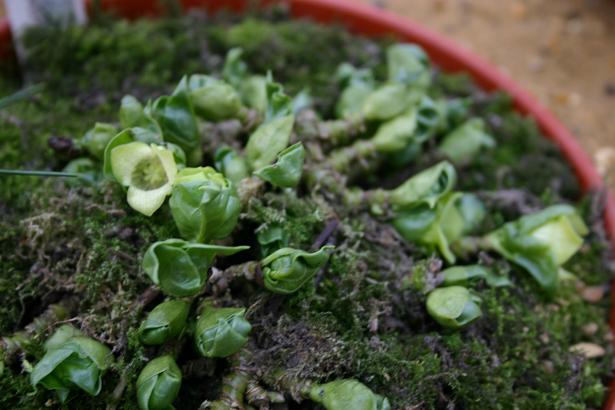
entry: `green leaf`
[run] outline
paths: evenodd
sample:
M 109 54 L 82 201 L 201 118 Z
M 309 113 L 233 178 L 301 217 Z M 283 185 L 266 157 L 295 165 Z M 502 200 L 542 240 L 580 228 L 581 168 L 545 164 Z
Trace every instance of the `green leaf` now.
M 416 110 L 410 109 L 405 113 L 397 117 L 382 124 L 378 129 L 371 141 L 378 152 L 393 154 L 402 150 L 411 145 L 415 142 L 416 118 Z
M 179 90 L 173 96 L 163 96 L 159 98 L 145 107 L 145 114 L 152 117 L 158 124 L 164 140 L 177 145 L 185 151 L 189 156 L 193 151 L 200 150 L 199 143 L 200 141 L 197 124 L 190 99 L 187 92 Z
M 386 84 L 377 88 L 365 98 L 362 109 L 363 115 L 366 120 L 381 121 L 389 120 L 401 114 L 411 107 L 417 97 L 409 92 L 403 84 L 391 83 L 393 84 Z
M 142 104 L 134 97 L 130 95 L 127 95 L 122 98 L 120 110 L 119 112 L 120 124 L 122 128 L 132 128 L 136 127 L 146 129 L 153 133 L 160 135 L 162 133 L 159 126 L 153 118 L 147 114 Z
M 261 253 L 264 257 L 271 254 L 276 251 L 287 246 L 290 240 L 290 233 L 279 224 L 273 224 L 257 231 L 257 240 L 261 248 Z
M 215 167 L 220 172 L 235 185 L 243 179 L 249 176 L 248 166 L 245 159 L 229 146 L 223 145 L 216 150 L 214 157 Z
M 460 286 L 447 286 L 449 287 L 437 288 L 430 293 L 427 298 L 427 311 L 439 324 L 445 327 L 456 329 L 465 326 L 482 315 L 480 307 L 480 298 L 472 294 L 467 288 Z
M 425 95 L 421 97 L 416 108 L 417 123 L 415 136 L 415 140 L 419 143 L 423 143 L 444 129 L 446 125 L 446 103 L 443 101 L 435 101 Z
M 196 113 L 202 118 L 209 121 L 218 121 L 235 118 L 239 115 L 242 107 L 240 95 L 232 86 L 221 80 L 206 75 L 196 74 L 183 79 L 178 86 L 175 93 L 187 92 L 192 102 Z
M 117 129 L 112 124 L 100 123 L 97 122 L 94 127 L 87 131 L 80 143 L 95 159 L 103 159 L 105 149 L 108 144 L 117 134 Z
M 283 188 L 293 188 L 297 186 L 301 178 L 303 167 L 305 152 L 302 143 L 299 142 L 285 149 L 278 154 L 277 160 L 274 164 L 266 166 L 255 171 L 254 174 L 275 186 Z
M 461 196 L 461 193 L 449 193 L 441 198 L 434 209 L 430 208 L 427 202 L 415 207 L 397 212 L 391 222 L 396 229 L 404 239 L 410 242 L 417 242 L 421 244 L 438 248 L 443 257 L 450 263 L 454 263 L 456 259 L 450 248 L 450 244 L 461 238 L 465 226 L 465 222 L 458 208 L 458 202 Z
M 206 303 L 197 321 L 195 332 L 195 341 L 198 349 L 201 354 L 206 357 L 227 357 L 237 352 L 245 345 L 252 327 L 249 322 L 245 319 L 245 308 L 216 308 Z
M 207 277 L 207 273 L 217 255 L 228 256 L 250 248 L 246 246 L 231 247 L 216 245 L 190 243 L 179 239 L 168 239 L 168 240 L 156 242 L 149 247 L 143 258 L 143 269 L 153 282 L 159 286 L 165 294 L 178 297 L 191 296 L 196 294 L 204 287 Z
M 395 44 L 387 48 L 386 54 L 387 60 L 388 78 L 389 82 L 405 84 L 415 89 L 426 90 L 431 83 L 431 79 L 430 62 L 425 52 L 418 46 L 411 44 Z
M 390 192 L 389 200 L 395 209 L 408 209 L 425 203 L 429 208 L 434 208 L 441 198 L 451 192 L 456 182 L 457 176 L 455 169 L 448 161 L 443 161 L 418 173 L 407 180 L 395 189 Z
M 141 324 L 139 328 L 139 337 L 142 343 L 146 345 L 159 345 L 179 337 L 183 331 L 185 327 L 190 307 L 190 303 L 182 300 L 171 300 L 162 303 L 155 307 Z
M 480 153 L 483 148 L 493 148 L 495 145 L 495 140 L 484 131 L 484 121 L 478 118 L 474 118 L 467 121 L 458 127 L 446 136 L 440 145 L 439 150 L 456 164 L 464 164 L 470 162 Z
M 247 78 L 241 83 L 240 90 L 240 95 L 241 93 L 243 103 L 247 106 L 256 110 L 260 113 L 264 115 L 267 110 L 268 101 L 267 92 L 267 78 L 264 76 L 258 75 L 254 75 Z
M 221 239 L 227 237 L 236 226 L 241 209 L 241 205 L 236 190 L 230 181 L 210 167 L 202 167 L 198 168 L 186 168 L 179 172 L 175 181 L 169 203 L 174 220 L 183 238 L 195 242 L 208 242 L 214 239 Z
M 368 387 L 356 380 L 352 379 L 340 379 L 322 385 L 316 384 L 311 387 L 309 393 L 310 399 L 320 404 L 327 410 L 345 410 L 349 409 L 358 410 L 390 410 L 391 408 L 388 399 L 373 393 Z
M 233 48 L 228 51 L 226 57 L 222 72 L 223 77 L 225 81 L 237 88 L 239 88 L 242 81 L 248 76 L 248 69 L 246 63 L 241 58 L 243 51 L 241 48 Z
M 172 402 L 176 399 L 180 389 L 182 380 L 181 371 L 172 356 L 168 355 L 164 355 L 156 358 L 149 362 L 143 369 L 139 375 L 136 382 L 137 396 L 138 403 L 141 410 L 173 410 Z
M 56 391 L 61 401 L 65 401 L 70 391 L 78 388 L 93 396 L 99 395 L 102 387 L 102 375 L 112 362 L 113 357 L 109 348 L 94 339 L 82 336 L 80 332 L 63 325 L 52 336 L 45 346 L 47 350 L 44 356 L 35 366 L 30 376 L 31 382 L 34 386 L 41 384 L 48 389 Z
M 291 248 L 282 248 L 262 260 L 261 264 L 263 272 L 265 287 L 272 292 L 282 294 L 290 294 L 296 292 L 309 281 L 313 278 L 316 273 L 325 265 L 329 258 L 330 252 L 334 247 L 332 246 L 323 246 L 320 250 L 311 253 Z
M 507 259 L 523 267 L 537 282 L 547 294 L 552 295 L 557 289 L 560 267 L 578 251 L 583 243 L 583 236 L 588 233 L 588 229 L 573 207 L 566 205 L 555 205 L 536 213 L 524 216 L 517 220 L 506 224 L 497 230 L 487 235 L 484 242 Z
M 365 69 L 358 69 L 347 63 L 343 63 L 338 69 L 336 75 L 340 82 L 340 84 L 343 89 L 337 102 L 335 110 L 336 114 L 339 118 L 352 118 L 360 115 L 365 101 L 375 88 L 375 82 L 371 70 Z
M 267 76 L 266 87 L 267 105 L 265 113 L 265 122 L 269 122 L 281 118 L 287 117 L 293 113 L 292 108 L 292 99 L 284 93 L 283 87 L 280 83 L 274 82 L 270 71 Z
M 458 209 L 464 222 L 463 234 L 468 234 L 474 232 L 482 223 L 486 215 L 487 211 L 484 204 L 482 202 L 476 195 L 472 194 L 464 193 L 459 200 L 457 204 Z
M 465 266 L 456 266 L 445 269 L 440 273 L 443 278 L 443 286 L 451 286 L 455 285 L 466 286 L 472 285 L 476 283 L 480 280 L 484 280 L 488 286 L 495 287 L 500 287 L 509 286 L 512 284 L 508 277 L 497 275 L 490 268 L 480 265 L 469 265 Z
M 260 169 L 273 163 L 279 153 L 287 147 L 290 140 L 294 122 L 294 115 L 288 115 L 260 125 L 252 134 L 249 138 L 245 150 L 246 159 L 252 170 Z

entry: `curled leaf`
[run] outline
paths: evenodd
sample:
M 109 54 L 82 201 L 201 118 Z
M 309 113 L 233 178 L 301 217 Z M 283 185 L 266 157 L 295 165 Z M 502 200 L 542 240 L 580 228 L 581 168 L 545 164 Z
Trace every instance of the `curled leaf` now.
M 483 148 L 491 148 L 495 146 L 495 142 L 493 138 L 484 131 L 484 121 L 478 118 L 474 118 L 467 121 L 455 129 L 444 138 L 439 148 L 440 151 L 455 163 L 463 164 L 468 162 L 475 158 Z
M 195 341 L 198 349 L 201 354 L 206 357 L 226 357 L 238 352 L 248 340 L 248 336 L 252 328 L 250 324 L 245 318 L 245 309 L 241 308 L 216 308 L 206 303 L 197 321 L 195 333 Z
M 431 82 L 431 78 L 430 63 L 428 57 L 421 47 L 412 44 L 395 44 L 387 48 L 386 52 L 388 75 L 389 81 L 409 85 L 416 89 L 423 90 L 427 88 Z
M 413 108 L 405 113 L 380 125 L 375 135 L 371 140 L 378 152 L 387 153 L 395 153 L 400 151 L 411 145 L 415 142 L 416 118 L 416 112 Z
M 236 184 L 243 179 L 249 176 L 248 166 L 245 159 L 229 146 L 221 146 L 216 150 L 214 158 L 216 169 L 232 182 Z
M 391 192 L 389 198 L 390 203 L 397 209 L 406 209 L 423 204 L 426 204 L 430 209 L 435 207 L 438 201 L 445 195 L 451 192 L 456 182 L 457 176 L 455 169 L 448 161 L 443 161 L 418 173 L 407 180 Z
M 147 316 L 141 324 L 139 328 L 139 337 L 142 343 L 146 345 L 159 345 L 176 338 L 180 336 L 185 327 L 190 307 L 188 302 L 181 300 L 170 300 L 157 305 Z
M 182 380 L 182 373 L 172 356 L 168 355 L 164 355 L 151 360 L 142 370 L 137 379 L 136 385 L 137 395 L 137 401 L 141 410 L 173 410 L 172 402 L 176 399 L 180 389 Z
M 327 410 L 344 410 L 348 409 L 359 410 L 390 410 L 391 406 L 387 398 L 373 393 L 368 387 L 356 380 L 352 379 L 342 379 L 319 385 L 313 385 L 309 392 L 310 399 L 320 404 Z
M 368 120 L 381 121 L 389 120 L 401 114 L 409 108 L 416 97 L 409 93 L 407 89 L 403 84 L 392 83 L 381 86 L 370 93 L 365 99 L 363 104 L 362 111 L 364 118 Z
M 178 87 L 176 92 L 183 90 L 187 92 L 196 112 L 201 118 L 211 121 L 219 121 L 232 118 L 236 118 L 239 114 L 242 108 L 241 99 L 239 94 L 234 87 L 221 80 L 206 75 L 198 74 L 183 78 Z
M 460 286 L 447 286 L 449 287 L 437 288 L 430 293 L 427 298 L 427 311 L 439 324 L 445 327 L 456 329 L 465 326 L 482 315 L 480 307 L 480 298 L 470 292 L 467 288 Z
M 256 170 L 254 174 L 275 186 L 283 188 L 293 188 L 297 186 L 300 180 L 303 168 L 305 152 L 302 143 L 297 143 L 281 151 L 278 155 L 275 163 Z
M 144 256 L 143 263 L 143 268 L 146 273 L 166 294 L 177 297 L 190 296 L 198 293 L 206 283 L 207 273 L 217 255 L 228 256 L 249 248 L 244 246 L 229 247 L 225 246 L 191 243 L 178 239 L 168 239 L 168 240 L 156 242 L 149 247 Z
M 265 287 L 275 293 L 286 294 L 290 294 L 295 292 L 312 279 L 319 269 L 323 267 L 328 260 L 330 251 L 334 246 L 323 246 L 320 250 L 311 253 L 291 248 L 283 248 L 278 250 L 261 261 L 264 277 Z
M 174 220 L 183 238 L 196 242 L 206 242 L 216 239 L 222 239 L 229 235 L 236 225 L 241 208 L 240 202 L 235 188 L 230 181 L 210 167 L 200 167 L 198 168 L 185 168 L 177 174 L 169 203 Z
M 102 387 L 102 376 L 105 370 L 110 366 L 113 357 L 109 348 L 95 340 L 81 335 L 79 331 L 69 329 L 69 326 L 61 326 L 46 344 L 46 352 L 42 359 L 36 364 L 31 374 L 31 383 L 35 386 L 40 384 L 50 390 L 54 390 L 62 402 L 66 401 L 71 390 L 78 388 L 93 396 L 99 395 Z
M 446 269 L 441 272 L 444 286 L 454 286 L 452 285 L 467 286 L 472 285 L 480 280 L 484 280 L 488 286 L 497 287 L 510 286 L 511 284 L 510 280 L 505 276 L 496 275 L 493 270 L 487 267 L 479 265 L 469 265 L 467 266 L 454 266 Z
M 567 261 L 579 250 L 583 243 L 583 236 L 588 233 L 588 229 L 573 207 L 566 205 L 555 205 L 533 214 L 523 216 L 518 220 L 508 223 L 485 237 L 486 244 L 506 258 L 524 268 L 548 294 L 553 294 L 557 287 L 562 265 Z
M 259 126 L 252 134 L 248 140 L 245 151 L 247 161 L 252 170 L 257 170 L 273 163 L 279 153 L 287 147 L 289 142 L 294 122 L 294 115 L 288 115 L 265 123 Z

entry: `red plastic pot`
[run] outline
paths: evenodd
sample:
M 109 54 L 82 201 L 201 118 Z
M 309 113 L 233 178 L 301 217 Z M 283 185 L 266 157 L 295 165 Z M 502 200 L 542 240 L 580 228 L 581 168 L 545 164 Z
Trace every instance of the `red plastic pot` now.
M 478 85 L 487 90 L 503 90 L 513 97 L 518 111 L 533 118 L 546 136 L 557 145 L 576 173 L 581 185 L 585 191 L 607 189 L 587 154 L 582 149 L 571 133 L 562 125 L 556 117 L 508 77 L 480 58 L 446 38 L 404 18 L 399 17 L 391 13 L 365 5 L 355 3 L 351 0 L 261 0 L 259 5 L 263 6 L 274 3 L 283 3 L 288 5 L 292 16 L 296 18 L 308 18 L 324 23 L 340 23 L 352 31 L 369 36 L 393 35 L 400 39 L 419 44 L 425 49 L 435 63 L 446 71 L 457 72 L 461 71 L 470 74 Z M 129 18 L 158 15 L 163 11 L 158 0 L 102 0 L 101 5 L 106 10 L 111 10 L 119 15 Z M 185 9 L 200 8 L 213 12 L 224 10 L 243 12 L 250 0 L 182 0 Z M 9 27 L 7 21 L 0 21 L 0 61 L 14 58 Z M 604 217 L 606 229 L 615 249 L 615 196 L 609 191 Z M 611 384 L 610 393 L 604 409 L 615 410 L 615 379 Z M 613 307 L 610 316 L 610 324 L 615 334 L 615 284 L 611 293 Z

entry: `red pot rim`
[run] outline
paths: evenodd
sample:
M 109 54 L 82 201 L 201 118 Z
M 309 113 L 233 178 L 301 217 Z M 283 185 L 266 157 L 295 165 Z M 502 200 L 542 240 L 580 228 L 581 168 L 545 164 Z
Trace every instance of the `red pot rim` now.
M 503 90 L 512 96 L 518 111 L 533 118 L 547 138 L 555 143 L 572 166 L 584 190 L 607 190 L 606 186 L 590 159 L 573 136 L 553 114 L 507 76 L 478 56 L 445 37 L 407 19 L 371 6 L 356 3 L 351 0 L 261 0 L 260 4 L 283 3 L 288 5 L 293 17 L 306 17 L 324 23 L 340 23 L 354 32 L 370 36 L 392 35 L 404 40 L 420 44 L 427 52 L 432 60 L 446 71 L 464 71 L 471 75 L 477 84 L 487 90 Z M 102 0 L 102 6 L 106 9 L 112 9 L 124 17 L 134 18 L 145 15 L 154 16 L 161 12 L 157 0 Z M 225 9 L 236 11 L 243 11 L 250 0 L 182 0 L 185 8 L 203 8 L 213 12 Z M 0 19 L 0 61 L 14 58 L 8 21 Z M 605 226 L 611 240 L 611 244 L 615 247 L 615 196 L 608 190 L 605 214 Z M 613 380 L 605 409 L 615 410 L 615 380 Z M 615 333 L 615 284 L 611 290 L 612 308 L 610 319 L 611 328 Z

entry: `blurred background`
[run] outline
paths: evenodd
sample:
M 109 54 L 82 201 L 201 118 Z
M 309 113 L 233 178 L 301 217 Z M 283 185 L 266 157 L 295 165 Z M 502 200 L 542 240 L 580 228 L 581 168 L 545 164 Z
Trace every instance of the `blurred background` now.
M 577 137 L 611 187 L 615 187 L 615 0 L 513 0 L 505 1 L 483 0 L 345 0 L 367 3 L 407 17 L 447 36 L 493 63 L 527 89 L 554 112 Z M 0 16 L 4 15 L 4 0 L 0 0 Z

